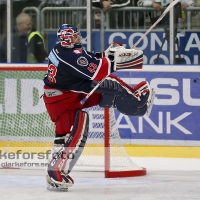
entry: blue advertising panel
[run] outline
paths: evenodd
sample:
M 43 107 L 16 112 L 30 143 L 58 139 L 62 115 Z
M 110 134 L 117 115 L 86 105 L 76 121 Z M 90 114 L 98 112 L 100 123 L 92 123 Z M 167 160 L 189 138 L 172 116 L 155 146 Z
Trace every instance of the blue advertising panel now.
M 122 138 L 140 139 L 169 140 L 200 140 L 200 121 L 199 123 L 200 115 L 200 83 L 198 79 L 200 75 L 200 73 L 194 72 L 183 72 L 177 71 L 170 72 L 154 71 L 148 72 L 136 71 L 132 72 L 117 72 L 116 75 L 121 78 L 126 82 L 134 86 L 136 84 L 143 80 L 147 80 L 150 84 L 156 91 L 156 95 L 153 108 L 150 117 L 144 116 L 145 117 L 126 116 L 116 111 L 116 118 L 118 127 Z M 153 68 L 153 66 L 148 66 L 149 68 Z
M 154 64 L 154 61 L 159 53 L 159 49 L 161 51 L 157 65 L 158 64 L 169 64 L 169 41 L 164 40 L 165 36 L 165 32 L 155 32 L 151 31 L 137 46 L 138 49 L 143 50 L 144 54 L 144 64 Z M 180 48 L 181 62 L 183 64 L 200 64 L 200 57 L 199 53 L 200 49 L 200 32 L 186 32 L 185 35 L 178 33 L 177 34 L 178 43 Z M 111 42 L 116 41 L 121 42 L 127 48 L 131 48 L 145 32 L 118 32 L 120 31 L 115 32 L 111 32 L 105 31 L 104 39 L 104 45 L 105 49 Z M 100 32 L 95 30 L 92 34 L 93 41 L 92 42 L 92 52 L 100 52 Z M 48 35 L 48 52 L 52 49 L 56 42 L 57 41 L 56 36 L 56 32 L 50 32 Z M 86 37 L 86 32 L 81 32 L 83 39 L 83 45 L 86 49 L 87 38 Z M 176 49 L 176 58 L 179 55 L 177 45 L 175 45 Z M 162 49 L 160 48 L 163 41 L 164 43 Z
M 144 64 L 154 64 L 154 60 L 157 56 L 158 54 L 161 49 L 160 58 L 158 61 L 158 64 L 169 64 L 169 44 L 168 40 L 164 40 L 165 36 L 165 32 L 152 32 L 152 31 L 137 45 L 137 49 L 143 50 L 144 54 Z M 181 59 L 182 64 L 199 64 L 200 62 L 200 56 L 198 53 L 200 50 L 200 32 L 187 32 L 183 35 L 179 33 L 177 35 L 178 43 L 180 49 L 180 53 Z M 105 35 L 105 40 L 107 44 L 105 42 L 105 47 L 113 41 L 117 41 L 122 43 L 126 48 L 131 48 L 140 38 L 144 33 L 138 32 L 106 32 Z M 178 57 L 179 53 L 178 52 L 178 46 L 176 45 L 175 44 L 176 49 L 175 50 L 176 57 Z M 164 42 L 162 49 L 161 48 L 162 42 Z

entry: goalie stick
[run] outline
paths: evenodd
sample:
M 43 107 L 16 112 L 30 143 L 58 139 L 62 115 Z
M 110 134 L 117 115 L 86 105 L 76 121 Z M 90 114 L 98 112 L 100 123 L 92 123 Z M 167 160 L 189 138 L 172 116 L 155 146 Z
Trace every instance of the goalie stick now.
M 86 97 L 81 100 L 80 103 L 83 105 L 86 101 L 95 91 L 104 81 L 107 77 L 106 75 L 106 77 L 102 79 L 102 80 L 98 82 L 96 86 L 90 91 L 91 92 L 87 94 Z
M 169 11 L 172 7 L 174 7 L 179 1 L 180 3 L 180 0 L 176 0 L 172 2 L 171 2 L 167 8 L 166 8 L 162 14 L 152 26 L 143 34 L 140 38 L 131 48 L 135 48 L 143 39 L 156 25 L 160 22 Z
M 172 7 L 174 7 L 179 1 L 180 3 L 180 0 L 176 0 L 172 2 L 169 5 L 158 19 L 142 36 L 140 38 L 131 48 L 135 48 L 143 39 L 154 27 L 158 24 L 169 11 Z M 91 92 L 87 94 L 86 97 L 81 100 L 80 103 L 83 105 L 86 101 L 95 91 L 104 81 L 107 77 L 107 75 L 105 78 L 98 82 L 98 84 L 90 91 Z M 149 101 L 149 103 L 147 111 L 147 116 L 149 116 L 150 115 L 153 104 L 153 102 L 155 95 L 155 91 L 153 89 L 149 92 L 152 92 L 152 97 Z

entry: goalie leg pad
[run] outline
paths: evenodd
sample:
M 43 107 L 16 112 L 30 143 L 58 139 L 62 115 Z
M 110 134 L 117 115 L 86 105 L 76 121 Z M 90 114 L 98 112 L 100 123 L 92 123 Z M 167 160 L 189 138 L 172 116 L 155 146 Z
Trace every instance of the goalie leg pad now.
M 55 184 L 59 184 L 56 182 L 58 182 L 64 186 L 62 187 L 69 187 L 70 184 L 68 183 L 66 178 L 63 175 L 64 173 L 66 177 L 70 172 L 74 166 L 81 154 L 85 145 L 87 138 L 89 126 L 89 114 L 83 111 L 77 111 L 76 116 L 76 118 L 74 126 L 72 132 L 69 137 L 65 144 L 61 148 L 54 156 L 52 160 L 50 162 L 48 166 L 47 172 L 49 176 L 55 183 Z
M 146 113 L 148 108 L 147 105 L 145 105 L 141 108 L 138 108 L 138 111 L 137 116 L 144 116 Z
M 133 88 L 134 92 L 134 96 L 137 97 L 137 98 L 140 102 L 140 106 L 138 107 L 143 107 L 149 100 L 151 92 L 152 89 L 147 81 L 142 81 Z
M 122 82 L 120 82 L 114 78 L 109 77 L 95 90 L 98 92 L 100 92 L 104 94 L 108 94 L 117 96 L 117 98 L 119 98 L 125 102 L 123 103 L 130 102 L 135 106 L 133 107 L 143 107 L 146 103 L 149 97 L 149 92 L 150 88 L 148 83 L 145 81 L 142 82 L 135 87 L 130 89 L 130 85 L 129 88 L 121 81 Z M 95 87 L 97 83 L 98 82 L 93 81 L 92 86 L 93 87 Z
M 129 115 L 142 116 L 146 114 L 148 116 L 150 115 L 153 104 L 154 99 L 155 95 L 155 91 L 149 86 L 148 82 L 144 81 L 143 81 L 137 85 L 133 88 L 134 90 L 134 96 L 137 97 L 138 101 L 140 102 L 138 106 L 137 107 L 134 101 L 130 101 L 125 98 L 121 97 L 123 96 L 121 95 L 116 98 L 115 104 L 118 110 L 122 113 L 126 115 Z M 125 101 L 127 102 L 124 102 Z
M 132 91 L 124 85 L 123 85 L 115 79 L 113 78 L 108 77 L 96 90 L 96 92 L 100 92 L 104 94 L 109 94 L 113 96 L 120 96 L 122 100 L 123 99 L 124 99 L 126 103 L 126 101 L 134 101 L 135 105 L 135 107 L 142 107 L 142 105 L 140 105 L 140 102 L 137 96 L 135 96 L 133 91 Z M 93 87 L 95 87 L 97 83 L 98 82 L 93 81 L 92 86 Z
M 146 104 L 148 103 L 151 98 L 152 89 L 146 81 L 143 81 L 137 85 L 133 88 L 129 88 L 131 87 L 126 85 L 128 84 L 122 83 L 124 82 L 115 78 L 109 77 L 95 90 L 104 94 L 102 94 L 102 99 L 99 105 L 102 107 L 115 107 L 122 113 L 128 115 L 143 116 L 147 110 Z M 93 87 L 94 87 L 96 83 L 94 81 L 93 83 Z
M 100 100 L 99 105 L 100 107 L 107 108 L 115 107 L 115 101 L 116 95 L 103 93 Z
M 134 101 L 126 101 L 122 98 L 124 97 L 119 96 L 116 98 L 115 105 L 117 109 L 117 110 L 126 115 L 133 116 L 142 116 L 146 113 L 147 109 L 147 106 L 145 105 L 142 107 L 136 107 Z

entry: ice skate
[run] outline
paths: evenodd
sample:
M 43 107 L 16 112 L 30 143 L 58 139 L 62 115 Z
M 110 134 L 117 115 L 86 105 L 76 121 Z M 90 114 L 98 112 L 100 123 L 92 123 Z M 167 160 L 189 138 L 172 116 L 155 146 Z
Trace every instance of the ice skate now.
M 47 174 L 46 176 L 47 184 L 47 190 L 54 191 L 68 191 L 69 186 L 70 187 L 73 186 L 74 182 L 72 178 L 68 175 L 65 174 L 61 172 L 61 175 L 63 179 L 62 182 L 60 182 L 55 180 Z

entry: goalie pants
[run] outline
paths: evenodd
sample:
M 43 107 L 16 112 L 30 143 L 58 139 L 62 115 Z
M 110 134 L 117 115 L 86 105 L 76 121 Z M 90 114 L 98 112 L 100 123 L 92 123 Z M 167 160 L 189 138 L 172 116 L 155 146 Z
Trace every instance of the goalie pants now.
M 99 104 L 101 97 L 101 93 L 93 93 L 88 99 L 83 106 L 80 102 L 86 95 L 82 93 L 78 93 L 70 91 L 60 90 L 47 86 L 44 86 L 44 91 L 49 90 L 56 91 L 60 95 L 54 96 L 47 96 L 45 92 L 43 97 L 47 111 L 51 119 L 55 124 L 55 133 L 59 135 L 65 134 L 67 133 L 71 133 L 71 127 L 74 125 L 75 121 L 75 115 L 77 111 L 86 108 L 94 106 Z

